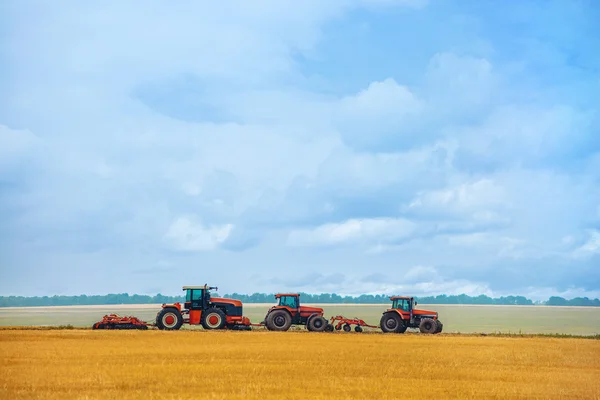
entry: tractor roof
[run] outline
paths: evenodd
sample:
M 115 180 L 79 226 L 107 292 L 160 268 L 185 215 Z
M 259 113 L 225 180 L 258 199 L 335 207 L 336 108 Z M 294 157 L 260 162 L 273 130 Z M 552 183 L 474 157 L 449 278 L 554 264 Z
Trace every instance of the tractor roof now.
M 203 285 L 201 286 L 183 286 L 183 290 L 194 289 L 202 289 L 207 290 L 211 289 L 211 287 L 207 285 Z
M 299 297 L 301 295 L 297 293 L 277 293 L 279 294 L 275 294 L 275 298 L 277 298 L 285 296 Z
M 410 296 L 393 296 L 389 298 L 391 299 L 389 300 L 403 299 L 405 299 L 409 300 L 414 298 Z

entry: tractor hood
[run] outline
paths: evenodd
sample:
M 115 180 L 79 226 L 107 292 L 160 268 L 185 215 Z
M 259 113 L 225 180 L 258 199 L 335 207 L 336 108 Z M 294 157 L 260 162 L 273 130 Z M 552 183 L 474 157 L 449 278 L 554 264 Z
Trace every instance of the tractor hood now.
M 438 318 L 438 313 L 435 311 L 426 310 L 418 309 L 413 309 L 413 315 L 418 315 L 422 317 L 430 317 L 436 319 Z
M 225 298 L 211 297 L 211 302 L 215 303 L 230 304 L 234 306 L 241 307 L 242 307 L 242 302 L 239 300 Z
M 314 307 L 304 306 L 300 306 L 299 310 L 300 310 L 301 313 L 315 313 L 322 314 L 324 310 L 322 309 L 324 308 Z

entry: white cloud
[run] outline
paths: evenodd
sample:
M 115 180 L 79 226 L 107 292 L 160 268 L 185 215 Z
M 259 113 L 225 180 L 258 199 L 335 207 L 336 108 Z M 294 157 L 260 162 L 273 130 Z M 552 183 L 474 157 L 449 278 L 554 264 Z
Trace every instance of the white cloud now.
M 228 224 L 217 226 L 212 226 L 206 227 L 198 223 L 194 223 L 189 217 L 179 217 L 171 224 L 164 238 L 177 250 L 190 251 L 202 251 L 213 250 L 219 247 L 229 236 L 233 228 L 233 224 Z
M 435 54 L 431 59 L 425 76 L 424 89 L 428 94 L 428 98 L 430 102 L 431 112 L 435 115 L 454 119 L 459 114 L 471 113 L 475 109 L 480 109 L 489 102 L 495 88 L 498 83 L 491 64 L 487 59 L 468 56 L 460 56 L 453 53 L 446 52 Z
M 572 254 L 574 258 L 589 258 L 596 254 L 600 254 L 600 230 L 589 230 L 587 240 L 580 246 L 575 249 Z
M 380 149 L 390 142 L 402 142 L 409 148 L 415 143 L 421 143 L 424 138 L 420 137 L 421 132 L 414 129 L 418 124 L 418 119 L 422 117 L 424 105 L 409 89 L 396 83 L 393 79 L 387 79 L 381 82 L 373 82 L 364 90 L 352 96 L 342 98 L 335 110 L 335 123 L 346 143 L 355 148 L 366 149 Z
M 579 151 L 578 147 L 588 144 L 584 136 L 573 136 L 573 132 L 585 132 L 591 124 L 591 116 L 577 111 L 567 105 L 558 105 L 542 108 L 538 106 L 524 105 L 499 107 L 492 111 L 485 122 L 480 126 L 465 128 L 456 132 L 460 142 L 460 156 L 465 160 L 458 160 L 467 163 L 476 163 L 486 165 L 509 165 L 518 166 L 537 165 L 541 162 L 551 162 L 561 157 Z
M 507 197 L 502 187 L 489 178 L 485 178 L 472 182 L 466 182 L 450 188 L 446 189 L 419 193 L 413 201 L 408 206 L 404 208 L 407 211 L 416 211 L 421 213 L 434 214 L 457 214 L 472 213 L 487 210 L 490 208 L 508 207 Z
M 416 231 L 416 225 L 407 220 L 401 219 L 352 219 L 341 223 L 333 223 L 325 224 L 313 229 L 304 229 L 294 230 L 289 233 L 288 242 L 289 246 L 319 246 L 359 244 L 373 242 L 388 242 L 407 238 Z

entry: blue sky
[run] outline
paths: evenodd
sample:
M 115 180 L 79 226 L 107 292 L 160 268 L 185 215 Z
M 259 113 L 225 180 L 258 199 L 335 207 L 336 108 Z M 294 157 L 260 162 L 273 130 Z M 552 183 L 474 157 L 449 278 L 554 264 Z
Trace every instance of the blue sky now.
M 0 295 L 38 295 L 97 293 L 180 293 L 181 285 L 210 283 L 225 292 L 286 291 L 409 294 L 521 294 L 538 300 L 552 295 L 600 297 L 600 27 L 600 8 L 595 1 L 523 1 L 510 3 L 419 0 L 266 1 L 182 2 L 167 5 L 144 2 L 41 2 L 3 1 L 0 15 Z

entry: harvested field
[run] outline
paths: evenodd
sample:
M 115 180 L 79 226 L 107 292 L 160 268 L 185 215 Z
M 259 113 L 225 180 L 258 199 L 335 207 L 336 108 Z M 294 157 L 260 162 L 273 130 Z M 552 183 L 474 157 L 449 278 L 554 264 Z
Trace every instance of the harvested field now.
M 444 332 L 477 333 L 506 333 L 547 334 L 596 335 L 600 334 L 600 307 L 567 307 L 519 306 L 455 305 L 424 305 L 419 304 L 419 308 L 434 310 L 439 312 L 441 320 L 444 324 Z M 119 305 L 83 306 L 0 308 L 0 326 L 49 326 L 72 325 L 76 327 L 90 327 L 95 322 L 101 319 L 104 314 L 115 313 L 123 315 L 133 315 L 147 321 L 154 321 L 157 312 L 160 308 L 160 304 L 148 305 Z M 389 305 L 324 304 L 319 306 L 324 308 L 327 318 L 339 314 L 349 317 L 358 317 L 373 325 L 378 325 L 381 314 Z M 273 304 L 244 304 L 244 314 L 256 323 L 262 321 L 267 310 Z M 185 325 L 183 329 L 191 329 Z
M 436 336 L 414 334 L 396 335 L 341 333 L 272 332 L 180 331 L 29 331 L 1 330 L 0 335 L 0 398 L 21 399 L 86 399 L 107 398 L 130 399 L 173 399 L 194 398 L 217 399 L 258 399 L 405 398 L 557 398 L 600 399 L 600 341 L 590 339 L 468 337 L 441 334 Z

